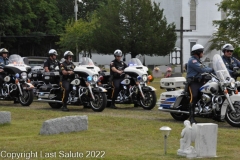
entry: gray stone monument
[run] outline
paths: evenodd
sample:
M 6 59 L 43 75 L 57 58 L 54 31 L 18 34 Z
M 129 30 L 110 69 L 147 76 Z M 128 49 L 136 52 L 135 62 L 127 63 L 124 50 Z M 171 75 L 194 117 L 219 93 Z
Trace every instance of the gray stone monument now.
M 84 116 L 69 116 L 52 119 L 48 120 L 44 122 L 40 131 L 40 134 L 43 135 L 47 135 L 63 133 L 74 132 L 86 130 L 88 129 L 88 118 L 85 114 Z
M 11 112 L 7 111 L 0 111 L 0 124 L 12 123 L 11 122 Z

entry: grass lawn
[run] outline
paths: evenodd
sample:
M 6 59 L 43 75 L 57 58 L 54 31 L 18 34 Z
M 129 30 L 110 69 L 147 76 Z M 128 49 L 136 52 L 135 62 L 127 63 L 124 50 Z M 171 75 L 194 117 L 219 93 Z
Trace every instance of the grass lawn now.
M 134 159 L 138 159 L 142 160 L 149 159 L 173 160 L 178 159 L 187 159 L 176 154 L 180 146 L 179 140 L 181 132 L 184 127 L 182 122 L 175 121 L 169 114 L 158 111 L 157 106 L 151 111 L 144 110 L 141 108 L 134 108 L 133 105 L 117 105 L 120 109 L 111 109 L 107 108 L 101 113 L 94 112 L 90 109 L 85 109 L 81 106 L 69 106 L 70 112 L 63 112 L 60 110 L 51 109 L 47 103 L 34 102 L 28 107 L 24 107 L 19 104 L 15 105 L 11 102 L 4 101 L 0 101 L 0 111 L 10 111 L 12 120 L 10 124 L 0 125 L 0 159 L 4 159 L 5 156 L 9 156 L 7 159 L 28 159 L 31 152 L 31 159 L 59 159 L 63 156 L 63 159 L 98 159 L 102 158 L 107 159 L 121 159 L 125 160 Z M 216 122 L 210 119 L 197 118 L 198 122 L 218 123 L 218 136 L 217 159 L 222 160 L 228 159 L 239 159 L 239 145 L 240 139 L 239 128 L 235 128 L 225 123 Z M 39 134 L 42 125 L 44 121 L 53 118 L 62 117 L 72 115 L 88 115 L 88 130 L 86 131 L 63 134 L 44 136 Z M 163 126 L 169 126 L 172 130 L 168 139 L 167 154 L 164 154 L 164 140 L 161 131 L 158 129 Z M 159 90 L 159 79 L 155 79 L 154 82 L 149 84 L 153 86 L 157 89 L 157 99 L 163 90 Z M 14 157 L 9 157 L 13 155 L 17 156 L 17 154 L 22 154 L 22 158 Z M 78 155 L 78 158 L 73 157 Z

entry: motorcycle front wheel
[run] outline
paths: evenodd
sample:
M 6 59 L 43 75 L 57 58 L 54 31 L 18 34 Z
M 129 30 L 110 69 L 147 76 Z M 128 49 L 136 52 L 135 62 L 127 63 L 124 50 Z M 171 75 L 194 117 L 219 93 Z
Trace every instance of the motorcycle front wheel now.
M 181 113 L 170 113 L 173 118 L 178 121 L 184 121 L 188 119 L 189 117 L 189 115 Z
M 90 103 L 92 110 L 96 112 L 100 112 L 104 110 L 107 104 L 107 98 L 105 93 L 99 92 L 95 92 L 97 93 L 93 93 L 93 94 L 95 98 L 96 99 L 90 102 Z
M 57 109 L 58 109 L 62 107 L 62 103 L 58 103 L 51 102 L 47 103 L 52 107 L 50 108 Z
M 146 91 L 148 92 L 143 92 L 143 93 L 145 97 L 145 99 L 141 98 L 140 101 L 140 103 L 143 108 L 143 109 L 148 110 L 150 110 L 155 107 L 157 98 L 156 97 L 156 93 L 152 91 Z
M 234 127 L 240 127 L 240 105 L 238 104 L 234 104 L 233 107 L 235 108 L 236 112 L 237 113 L 232 112 L 232 110 L 231 110 L 229 105 L 226 113 L 226 117 L 225 118 L 228 123 L 229 124 Z
M 19 95 L 19 101 L 22 106 L 29 106 L 33 101 L 34 93 L 33 95 L 33 90 L 22 90 L 22 95 Z

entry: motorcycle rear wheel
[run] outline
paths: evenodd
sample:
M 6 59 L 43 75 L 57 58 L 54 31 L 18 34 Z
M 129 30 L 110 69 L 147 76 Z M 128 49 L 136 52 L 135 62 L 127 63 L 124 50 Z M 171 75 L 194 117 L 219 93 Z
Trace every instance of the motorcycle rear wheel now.
M 140 103 L 143 108 L 143 109 L 148 110 L 150 110 L 154 108 L 155 107 L 157 98 L 156 97 L 156 93 L 152 91 L 146 91 L 148 92 L 143 92 L 143 93 L 145 97 L 145 99 L 141 98 L 140 101 Z
M 97 93 L 93 93 L 93 94 L 95 98 L 95 100 L 90 102 L 91 107 L 93 111 L 98 112 L 100 112 L 104 110 L 107 104 L 107 98 L 105 93 L 99 92 L 95 92 Z
M 233 107 L 235 108 L 236 112 L 237 113 L 233 113 L 230 108 L 230 107 L 229 105 L 226 113 L 226 117 L 225 118 L 228 123 L 229 124 L 234 127 L 240 127 L 240 105 L 238 104 L 234 104 Z
M 29 106 L 33 101 L 34 93 L 33 95 L 33 90 L 22 90 L 22 95 L 19 95 L 18 99 L 19 99 L 20 104 L 23 106 Z

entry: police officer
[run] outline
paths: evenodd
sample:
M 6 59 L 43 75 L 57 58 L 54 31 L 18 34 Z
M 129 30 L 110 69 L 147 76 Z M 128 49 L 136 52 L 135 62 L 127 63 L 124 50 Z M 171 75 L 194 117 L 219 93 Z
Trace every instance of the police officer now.
M 0 94 L 2 94 L 3 82 L 4 75 L 3 74 L 4 70 L 2 69 L 6 66 L 5 65 L 9 64 L 8 57 L 8 53 L 9 53 L 7 49 L 3 48 L 1 48 L 0 51 Z
M 192 57 L 190 57 L 190 58 L 187 65 L 187 80 L 190 84 L 189 85 L 190 101 L 189 110 L 190 115 L 189 119 L 191 123 L 197 123 L 194 118 L 195 107 L 200 95 L 199 89 L 204 83 L 201 73 L 208 72 L 213 72 L 213 69 L 208 67 L 205 67 L 199 59 L 203 57 L 203 52 L 204 48 L 203 46 L 199 44 L 195 44 L 192 48 L 191 53 Z
M 47 72 L 54 71 L 57 66 L 59 67 L 60 66 L 60 62 L 56 59 L 57 55 L 58 55 L 56 50 L 52 49 L 50 49 L 49 52 L 49 58 L 48 56 L 47 60 L 44 61 L 44 68 L 45 72 Z
M 73 53 L 70 51 L 66 51 L 64 54 L 65 61 L 61 64 L 60 68 L 62 76 L 62 82 L 60 82 L 61 86 L 63 90 L 62 100 L 63 104 L 62 111 L 69 111 L 69 109 L 67 107 L 67 103 L 69 95 L 70 89 L 71 86 L 70 81 L 74 79 L 74 74 L 73 69 L 74 71 L 75 66 L 72 62 Z
M 124 78 L 122 74 L 124 69 L 128 66 L 122 61 L 121 60 L 122 55 L 122 51 L 118 49 L 114 51 L 114 55 L 115 59 L 112 61 L 111 60 L 110 67 L 110 73 L 112 80 L 113 91 L 112 92 L 112 99 L 111 108 L 116 109 L 118 108 L 115 105 L 115 101 L 117 97 L 120 90 L 120 83 L 123 79 Z
M 230 75 L 236 80 L 240 73 L 239 71 L 234 71 L 233 68 L 235 67 L 239 67 L 240 69 L 240 64 L 239 60 L 238 60 L 232 56 L 233 51 L 234 49 L 232 45 L 230 44 L 225 44 L 222 49 L 222 51 L 224 55 L 222 57 L 224 64 L 225 62 L 226 67 L 228 70 Z

